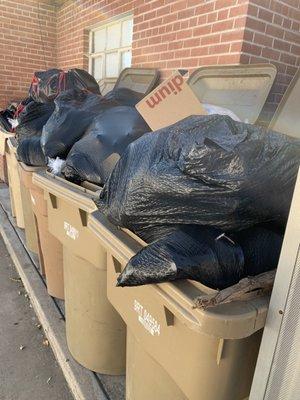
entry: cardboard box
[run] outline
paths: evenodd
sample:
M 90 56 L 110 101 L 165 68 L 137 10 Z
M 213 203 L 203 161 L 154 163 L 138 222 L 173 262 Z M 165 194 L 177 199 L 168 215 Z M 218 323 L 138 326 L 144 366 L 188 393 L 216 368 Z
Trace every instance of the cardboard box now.
M 203 107 L 189 86 L 185 81 L 182 74 L 178 71 L 175 71 L 170 77 L 157 87 L 135 106 L 139 112 L 153 131 L 173 124 L 191 115 L 202 115 L 207 114 Z

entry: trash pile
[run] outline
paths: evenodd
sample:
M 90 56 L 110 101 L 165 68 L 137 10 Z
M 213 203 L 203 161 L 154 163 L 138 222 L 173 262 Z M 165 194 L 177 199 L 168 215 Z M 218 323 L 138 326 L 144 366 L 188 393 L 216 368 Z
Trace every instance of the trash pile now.
M 242 122 L 231 110 L 210 104 L 202 104 L 207 115 L 190 116 L 176 123 L 153 132 L 135 106 L 143 99 L 144 94 L 122 87 L 116 88 L 103 96 L 94 78 L 85 71 L 74 69 L 66 72 L 58 69 L 35 72 L 29 91 L 29 97 L 21 102 L 18 107 L 5 110 L 0 116 L 0 123 L 6 130 L 14 131 L 18 144 L 17 153 L 19 160 L 30 166 L 48 166 L 52 171 L 77 184 L 87 181 L 103 187 L 97 205 L 113 224 L 131 230 L 148 244 L 130 260 L 117 282 L 117 286 L 131 286 L 185 279 L 193 279 L 213 288 L 221 289 L 232 285 L 248 275 L 255 275 L 276 268 L 300 160 L 300 140 L 255 125 Z
M 15 108 L 4 110 L 0 116 L 0 122 L 5 131 L 14 132 L 18 143 L 17 154 L 19 160 L 30 166 L 60 166 L 60 170 L 54 169 L 58 175 L 64 166 L 63 173 L 67 179 L 78 183 L 86 180 L 98 184 L 103 184 L 110 174 L 115 165 L 128 144 L 150 130 L 148 126 L 133 106 L 143 98 L 143 94 L 126 88 L 117 88 L 102 96 L 96 80 L 84 70 L 74 69 L 67 71 L 56 69 L 51 69 L 46 71 L 40 71 L 35 73 L 29 89 L 29 97 L 25 99 Z M 57 159 L 61 160 L 55 163 Z
M 117 226 L 129 229 L 150 244 L 132 258 L 118 280 L 118 286 L 129 286 L 187 278 L 196 280 L 218 290 L 232 285 L 248 275 L 255 275 L 276 268 L 300 160 L 300 140 L 253 125 L 234 121 L 229 116 L 207 115 L 189 117 L 173 125 L 143 136 L 129 145 L 114 169 L 102 191 L 98 205 L 100 210 Z

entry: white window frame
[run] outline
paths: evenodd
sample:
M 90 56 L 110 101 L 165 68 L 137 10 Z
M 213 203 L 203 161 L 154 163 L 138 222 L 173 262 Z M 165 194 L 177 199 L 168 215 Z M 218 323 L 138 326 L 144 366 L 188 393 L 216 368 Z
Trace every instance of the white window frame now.
M 122 27 L 122 22 L 129 20 L 133 20 L 133 14 L 128 14 L 125 16 L 117 17 L 94 28 L 90 29 L 89 34 L 89 72 L 92 76 L 93 72 L 93 59 L 102 56 L 102 66 L 103 76 L 98 81 L 98 83 L 105 81 L 111 81 L 111 80 L 115 81 L 118 77 L 122 69 L 122 53 L 128 51 L 132 51 L 132 44 L 129 46 L 122 46 L 122 33 L 121 31 L 119 47 L 114 49 L 105 50 L 100 52 L 93 52 L 93 37 L 94 33 L 105 28 L 106 30 L 110 26 L 117 24 L 115 23 L 120 23 Z M 118 75 L 115 77 L 107 77 L 106 64 L 106 56 L 111 53 L 118 53 Z

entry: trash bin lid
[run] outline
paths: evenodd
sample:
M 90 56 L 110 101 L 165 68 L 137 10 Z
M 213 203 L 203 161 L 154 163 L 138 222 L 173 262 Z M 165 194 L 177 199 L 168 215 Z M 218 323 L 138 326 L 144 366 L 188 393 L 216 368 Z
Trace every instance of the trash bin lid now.
M 8 138 L 14 137 L 14 134 L 8 132 L 2 129 L 0 129 L 0 155 L 5 155 L 5 151 L 6 143 Z
M 48 172 L 48 171 L 43 170 L 33 173 L 33 183 L 55 196 L 62 199 L 89 213 L 94 212 L 97 208 L 94 199 L 99 197 L 98 189 L 100 191 L 100 187 L 93 185 L 93 191 L 91 185 L 84 187 L 86 185 L 80 186 L 68 181 L 65 179 Z
M 184 325 L 197 332 L 218 338 L 231 339 L 237 339 L 246 337 L 263 328 L 265 322 L 269 300 L 269 296 L 258 297 L 252 300 L 244 301 L 238 301 L 226 304 L 219 305 L 205 310 L 194 308 L 194 299 L 198 296 L 214 293 L 214 290 L 203 285 L 201 283 L 189 280 L 180 280 L 178 281 L 147 285 L 154 291 L 153 296 L 157 296 L 164 306 L 168 308 Z M 130 258 L 136 254 L 146 243 L 131 232 L 125 229 L 121 229 L 111 224 L 108 220 L 101 212 L 97 210 L 91 216 L 88 220 L 88 227 L 97 237 L 101 243 L 116 259 L 121 265 L 122 270 L 125 267 Z M 127 290 L 134 290 L 134 288 L 130 288 Z
M 160 75 L 158 70 L 153 68 L 133 68 L 125 68 L 121 73 L 114 87 L 115 88 L 127 88 L 132 90 L 138 92 L 145 94 L 145 95 L 151 92 L 157 85 L 159 81 Z
M 44 170 L 47 168 L 43 166 L 29 166 L 27 165 L 23 162 L 19 161 L 19 164 L 22 169 L 23 170 L 30 173 L 39 171 Z
M 118 78 L 103 78 L 98 82 L 101 94 L 104 95 L 113 89 Z
M 198 98 L 201 102 L 215 105 L 227 108 L 232 111 L 243 121 L 251 123 L 255 123 L 264 105 L 273 83 L 276 76 L 277 70 L 275 66 L 271 64 L 254 64 L 250 65 L 223 65 L 202 67 L 193 72 L 189 78 L 188 83 Z
M 300 96 L 300 68 L 298 70 L 286 91 L 271 121 L 269 127 L 274 130 L 294 137 L 300 138 L 299 112 Z

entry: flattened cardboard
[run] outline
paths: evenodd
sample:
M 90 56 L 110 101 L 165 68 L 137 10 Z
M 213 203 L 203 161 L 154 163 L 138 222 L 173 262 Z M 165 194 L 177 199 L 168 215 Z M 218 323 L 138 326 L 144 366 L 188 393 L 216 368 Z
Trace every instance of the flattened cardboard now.
M 136 105 L 136 108 L 153 131 L 173 124 L 191 115 L 202 115 L 207 114 L 203 107 L 192 90 L 188 85 L 179 71 L 175 71 L 170 77 L 157 87 L 148 95 Z

